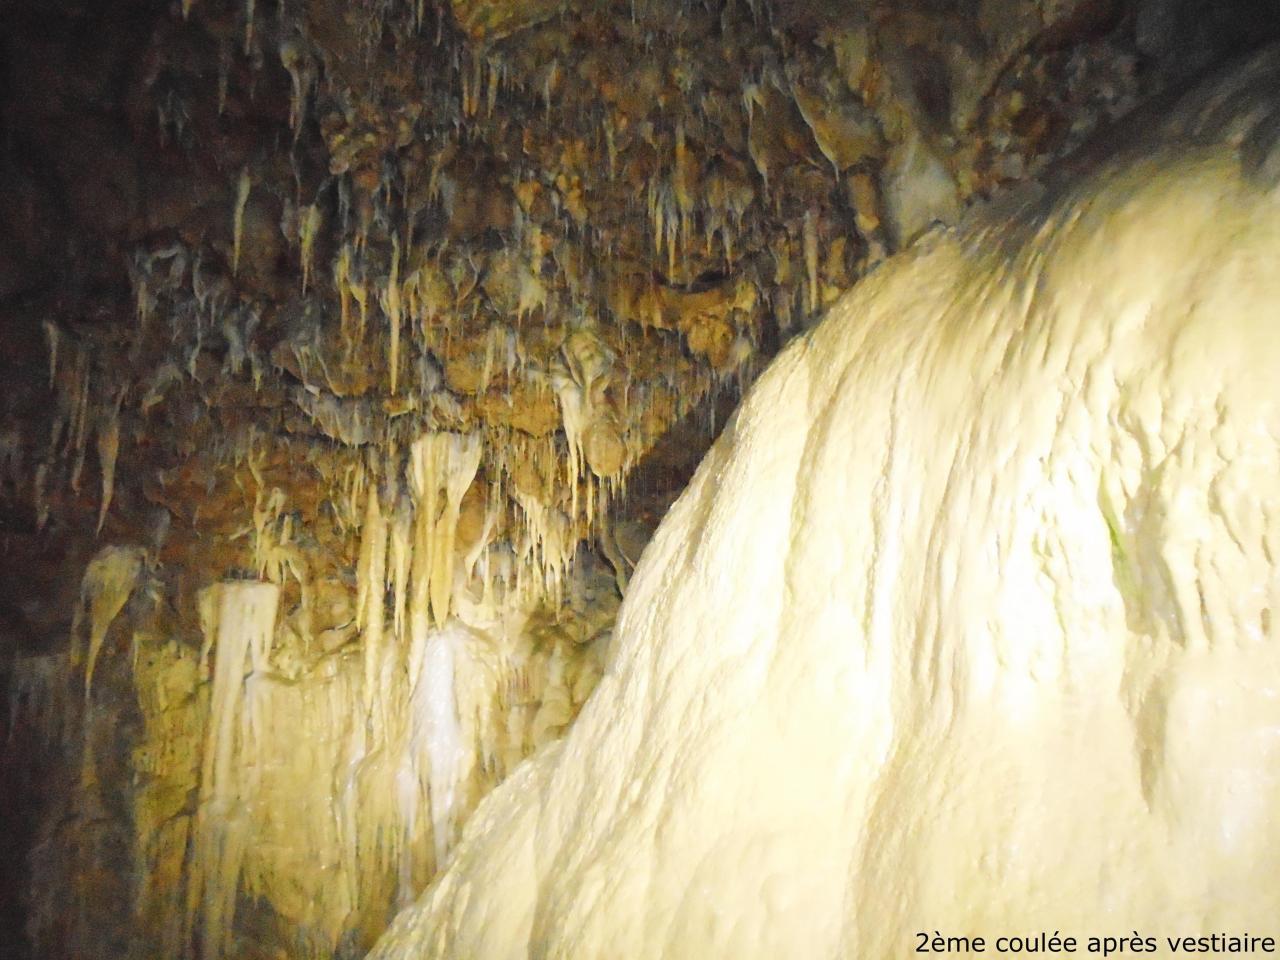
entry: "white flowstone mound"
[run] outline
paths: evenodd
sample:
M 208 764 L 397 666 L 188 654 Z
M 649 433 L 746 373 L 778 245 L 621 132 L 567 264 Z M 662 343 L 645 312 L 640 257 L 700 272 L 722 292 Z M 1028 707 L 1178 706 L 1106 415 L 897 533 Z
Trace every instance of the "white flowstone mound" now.
M 787 349 L 750 395 L 645 554 L 624 605 L 607 674 L 568 736 L 523 765 L 474 815 L 444 877 L 397 919 L 372 958 L 889 958 L 913 953 L 919 931 L 974 935 L 1167 936 L 1220 932 L 1280 935 L 1280 653 L 1274 633 L 1280 607 L 1280 201 L 1273 135 L 1280 130 L 1280 56 L 1272 50 L 1201 90 L 1093 174 L 927 239 L 859 284 L 812 333 Z

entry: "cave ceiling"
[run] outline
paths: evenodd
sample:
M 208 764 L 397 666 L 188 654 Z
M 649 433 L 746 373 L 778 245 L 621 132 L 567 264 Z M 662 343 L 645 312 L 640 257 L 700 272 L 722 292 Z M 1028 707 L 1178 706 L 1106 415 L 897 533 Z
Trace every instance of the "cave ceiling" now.
M 776 4 L 394 2 L 10 4 L 4 173 L 9 223 L 0 257 L 0 293 L 12 352 L 6 408 L 7 526 L 133 536 L 168 514 L 162 557 L 177 570 L 265 573 L 263 541 L 288 523 L 314 578 L 351 568 L 370 484 L 390 510 L 411 488 L 406 469 L 413 439 L 432 431 L 479 437 L 482 458 L 462 509 L 465 532 L 555 595 L 580 541 L 594 542 L 654 444 L 677 424 L 713 431 L 717 397 L 738 394 L 779 346 L 891 249 L 1063 150 L 1134 95 L 1133 64 L 1106 39 L 1119 14 L 1110 2 L 939 4 Z M 1029 53 L 1056 32 L 1061 52 L 1046 59 Z

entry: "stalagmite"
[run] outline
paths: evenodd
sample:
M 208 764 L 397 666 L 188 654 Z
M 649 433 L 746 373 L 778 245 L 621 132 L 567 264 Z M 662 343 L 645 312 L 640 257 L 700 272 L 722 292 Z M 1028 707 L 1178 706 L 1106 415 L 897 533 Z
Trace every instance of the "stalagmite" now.
M 1176 107 L 1169 121 L 1135 127 L 1128 151 L 1087 177 L 1009 196 L 956 230 L 937 229 L 859 282 L 808 335 L 792 342 L 753 388 L 648 547 L 630 583 L 600 685 L 564 739 L 533 756 L 479 806 L 439 880 L 393 924 L 370 958 L 901 957 L 918 948 L 919 934 L 989 938 L 1052 930 L 1084 940 L 1118 926 L 1155 940 L 1170 931 L 1268 930 L 1278 912 L 1280 671 L 1273 614 L 1280 602 L 1280 396 L 1277 392 L 1280 223 L 1274 50 Z

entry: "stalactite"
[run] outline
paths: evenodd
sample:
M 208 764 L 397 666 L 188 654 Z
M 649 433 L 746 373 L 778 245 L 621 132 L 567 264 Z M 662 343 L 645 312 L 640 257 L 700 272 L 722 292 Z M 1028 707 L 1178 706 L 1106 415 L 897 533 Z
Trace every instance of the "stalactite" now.
M 372 716 L 379 693 L 376 684 L 381 655 L 384 615 L 388 528 L 380 508 L 377 483 L 369 483 L 366 512 L 361 532 L 361 551 L 358 572 L 357 623 L 361 633 L 363 645 L 365 700 L 368 712 Z
M 74 459 L 70 480 L 71 488 L 78 494 L 80 490 L 80 478 L 83 467 L 87 442 L 88 417 L 90 390 L 90 371 L 88 353 L 82 348 L 78 351 L 76 370 L 72 381 L 76 388 L 73 401 L 72 428 L 67 439 L 74 451 Z
M 42 324 L 48 346 L 49 358 L 49 385 L 52 389 L 56 382 L 57 366 L 60 336 L 58 328 L 52 321 L 45 319 Z
M 101 472 L 102 491 L 95 535 L 100 533 L 113 497 L 116 465 L 120 434 L 120 409 L 124 396 L 122 392 L 114 403 L 108 406 L 98 427 L 97 434 L 97 450 Z
M 253 525 L 254 537 L 252 546 L 253 558 L 253 567 L 259 577 L 266 577 L 275 557 L 278 544 L 274 528 L 276 522 L 284 509 L 286 501 L 286 494 L 280 487 L 273 487 L 269 493 L 262 488 L 260 479 L 253 511 Z
M 398 237 L 393 234 L 390 274 L 385 286 L 380 294 L 381 306 L 389 325 L 388 363 L 389 367 L 390 392 L 393 396 L 397 393 L 400 347 L 402 303 L 399 275 L 400 265 L 400 249 Z
M 393 630 L 397 643 L 403 643 L 406 637 L 406 616 L 410 581 L 413 522 L 412 507 L 408 496 L 402 493 L 397 499 L 390 534 L 390 570 L 393 583 Z
M 410 478 L 415 504 L 415 516 L 409 605 L 411 674 L 420 666 L 430 623 L 442 625 L 449 617 L 453 580 L 456 530 L 461 500 L 474 478 L 484 450 L 479 435 L 437 433 L 424 435 L 414 442 L 410 451 Z
M 577 697 L 568 632 L 581 626 L 573 585 L 602 551 L 625 589 L 628 554 L 609 534 L 630 471 L 671 427 L 697 435 L 708 418 L 680 420 L 724 386 L 753 378 L 767 312 L 787 339 L 802 304 L 817 308 L 844 265 L 843 250 L 815 253 L 834 199 L 805 127 L 792 128 L 777 70 L 802 65 L 816 85 L 834 79 L 823 54 L 778 48 L 784 28 L 750 31 L 734 6 L 708 11 L 681 0 L 675 21 L 654 28 L 659 9 L 641 10 L 639 29 L 582 33 L 577 16 L 481 39 L 464 20 L 466 3 L 435 6 L 435 39 L 423 35 L 426 0 L 307 5 L 277 1 L 277 16 L 256 25 L 256 0 L 203 9 L 173 38 L 168 25 L 154 34 L 142 98 L 159 117 L 174 181 L 127 232 L 142 239 L 127 261 L 138 324 L 126 334 L 141 388 L 111 410 L 121 363 L 107 326 L 45 320 L 56 412 L 47 452 L 21 484 L 43 529 L 56 508 L 55 537 L 79 518 L 79 486 L 88 440 L 96 440 L 103 485 L 96 530 L 120 529 L 144 501 L 171 504 L 176 526 L 164 579 L 181 585 L 162 610 L 185 631 L 193 571 L 235 570 L 279 586 L 281 625 L 272 671 L 237 685 L 233 792 L 248 818 L 240 892 L 298 938 L 285 952 L 322 960 L 349 951 L 384 919 L 388 889 L 401 905 L 417 897 L 487 777 L 559 731 Z M 148 626 L 139 630 L 134 678 L 151 737 L 175 751 L 176 726 L 190 725 L 203 740 L 209 685 Z M 139 849 L 168 863 L 210 843 L 181 833 L 192 782 L 165 785 L 182 802 L 138 813 Z M 189 680 L 187 715 L 170 729 L 148 656 Z M 719 272 L 769 291 L 766 304 L 721 303 Z M 238 936 L 225 890 L 211 908 L 210 951 Z M 284 258 L 257 221 L 283 198 Z M 253 95 L 269 40 L 287 77 Z M 215 648 L 220 589 L 206 595 L 204 670 Z M 232 223 L 207 225 L 201 194 L 233 200 Z M 204 853 L 211 883 L 237 857 Z M 287 259 L 297 254 L 301 289 L 287 290 Z M 253 754 L 261 795 L 241 762 Z M 851 170 L 887 170 L 876 155 Z M 139 764 L 141 791 L 154 771 Z M 305 848 L 305 869 L 287 860 Z
M 683 121 L 678 121 L 676 127 L 672 180 L 673 192 L 679 214 L 679 234 L 682 245 L 687 245 L 689 230 L 694 215 L 696 186 L 692 169 L 692 161 L 686 142 L 685 128 Z
M 578 480 L 583 472 L 584 455 L 583 450 L 583 436 L 590 422 L 590 415 L 582 386 L 567 375 L 553 376 L 552 384 L 559 402 L 568 451 L 568 472 L 572 493 L 571 514 L 577 515 Z
M 461 768 L 464 761 L 464 748 L 458 714 L 456 671 L 461 646 L 468 641 L 468 633 L 457 625 L 433 632 L 427 642 L 420 680 L 416 683 L 412 708 L 415 727 L 415 738 L 421 745 L 418 752 L 427 758 L 431 821 L 436 865 L 444 864 L 451 841 Z
M 237 745 L 247 746 L 244 694 L 246 669 L 264 664 L 274 631 L 280 589 L 272 584 L 253 582 L 225 582 L 210 587 L 202 598 L 206 648 L 217 646 L 203 755 L 186 906 L 187 938 L 198 929 L 201 957 L 212 960 L 225 956 L 234 915 L 241 866 L 248 839 L 246 828 L 247 813 L 242 804 Z M 253 755 L 242 757 L 243 766 L 252 767 L 260 761 Z
M 82 578 L 79 601 L 73 619 L 71 631 L 71 664 L 78 667 L 81 659 L 81 643 L 80 636 L 86 615 L 88 619 L 88 650 L 84 666 L 84 691 L 86 701 L 90 698 L 93 678 L 102 646 L 111 624 L 127 602 L 135 587 L 143 566 L 144 552 L 140 547 L 112 545 L 101 549 L 89 563 Z
M 810 210 L 805 213 L 803 224 L 803 249 L 806 268 L 806 285 L 808 310 L 811 314 L 816 311 L 820 301 L 818 270 L 819 254 L 817 224 L 814 212 Z
M 225 116 L 229 89 L 229 81 L 232 62 L 232 46 L 229 41 L 224 40 L 220 43 L 217 82 L 217 109 L 219 117 Z M 189 1 L 184 0 L 184 5 Z
M 252 185 L 248 167 L 241 170 L 237 183 L 237 188 L 235 204 L 233 215 L 233 243 L 232 272 L 233 276 L 238 275 L 238 265 L 240 261 L 245 211 Z
M 281 41 L 279 48 L 281 63 L 290 75 L 291 84 L 289 124 L 296 144 L 306 120 L 308 102 L 315 79 L 315 68 L 310 54 L 302 40 L 296 37 L 289 37 Z
M 536 226 L 530 226 L 527 233 L 528 263 L 521 266 L 519 274 L 517 317 L 522 321 L 537 308 L 545 311 L 548 299 L 548 291 L 540 276 L 539 265 L 542 259 L 542 230 Z
M 369 292 L 363 277 L 358 280 L 351 278 L 348 283 L 348 289 L 351 296 L 355 301 L 358 308 L 358 323 L 354 337 L 355 343 L 363 343 L 367 327 L 369 304 Z
M 451 598 L 454 585 L 455 544 L 459 511 L 462 499 L 475 477 L 483 450 L 483 445 L 479 437 L 475 435 L 451 440 L 448 465 L 445 474 L 445 509 L 440 521 L 441 529 L 435 541 L 435 557 L 433 564 L 431 597 L 433 614 L 437 623 L 444 623 L 449 615 Z
M 240 723 L 234 723 L 233 809 L 244 816 L 227 827 L 243 839 L 224 844 L 238 859 L 241 895 L 261 898 L 297 917 L 296 906 L 307 906 L 304 931 L 323 957 L 331 954 L 354 915 L 381 917 L 386 909 L 380 890 L 393 894 L 395 903 L 407 903 L 421 890 L 434 864 L 442 863 L 478 779 L 497 777 L 522 753 L 529 734 L 524 726 L 513 732 L 498 722 L 497 704 L 510 683 L 494 639 L 451 620 L 443 630 L 429 630 L 424 656 L 413 673 L 401 670 L 395 647 L 383 648 L 377 671 L 387 684 L 384 716 L 367 727 L 360 712 L 363 667 L 348 658 L 334 661 L 325 683 L 308 691 L 290 684 L 267 682 L 261 689 L 261 740 L 256 743 L 246 722 L 254 674 L 245 683 Z M 293 865 L 275 839 L 284 836 L 307 847 L 309 862 L 321 867 L 300 878 L 287 872 Z M 331 779 L 335 790 L 291 795 L 294 784 Z M 233 877 L 237 869 L 214 855 L 203 875 Z M 289 730 L 324 730 L 301 751 Z M 215 611 L 205 621 L 211 627 L 218 620 L 215 604 L 205 604 Z M 205 846 L 199 829 L 193 852 Z M 196 903 L 209 898 L 197 890 Z
M 666 273 L 670 277 L 674 277 L 676 273 L 676 266 L 680 253 L 679 243 L 681 230 L 680 229 L 681 219 L 674 209 L 668 210 L 665 219 L 665 233 L 664 244 L 667 255 Z
M 411 676 L 416 676 L 421 664 L 430 625 L 430 607 L 433 539 L 438 511 L 439 486 L 435 476 L 431 437 L 424 437 L 415 442 L 410 453 L 410 477 L 414 500 L 414 518 L 409 607 L 409 629 L 410 637 L 409 670 Z
M 255 14 L 255 0 L 245 0 L 245 32 L 243 50 L 244 56 L 250 56 L 253 49 L 254 26 Z
M 49 461 L 43 461 L 37 466 L 33 479 L 33 502 L 35 510 L 37 531 L 43 531 L 48 521 L 50 513 L 50 505 L 48 499 L 48 485 L 50 466 Z
M 617 150 L 615 124 L 611 113 L 607 113 L 603 122 L 603 127 L 608 165 L 609 177 L 611 182 L 616 179 L 617 171 L 618 149 Z
M 340 654 L 323 662 L 321 683 L 283 678 L 271 648 L 279 591 L 275 585 L 240 581 L 216 584 L 198 598 L 205 646 L 199 660 L 182 646 L 135 635 L 139 653 L 134 679 L 148 736 L 136 769 L 148 775 L 134 801 L 136 854 L 150 872 L 135 896 L 140 916 L 170 917 L 185 849 L 186 903 L 177 906 L 185 926 L 162 936 L 174 956 L 183 942 L 194 942 L 201 956 L 212 958 L 232 953 L 237 898 L 258 899 L 295 925 L 297 956 L 331 957 L 352 925 L 383 917 L 389 905 L 410 902 L 442 862 L 478 790 L 500 778 L 535 743 L 543 741 L 562 725 L 570 665 L 563 652 L 509 660 L 510 637 L 524 620 L 518 606 L 501 608 L 494 581 L 510 584 L 510 574 L 485 570 L 485 600 L 451 603 L 448 622 L 425 631 L 422 656 L 406 671 L 396 644 L 366 647 L 381 688 L 378 721 L 367 725 L 363 705 L 368 664 Z M 468 474 L 478 439 L 431 434 L 419 448 L 438 493 L 435 531 L 441 540 L 459 480 L 448 482 L 456 473 Z M 376 542 L 360 565 L 368 616 L 388 581 L 375 575 L 377 527 L 406 528 L 410 521 L 404 497 L 387 525 L 372 475 L 357 484 L 369 512 L 361 536 Z M 208 702 L 187 695 L 213 659 Z M 199 799 L 189 833 L 179 805 L 190 790 Z M 491 634 L 458 622 L 457 615 L 490 624 Z M 297 792 L 297 784 L 329 782 L 334 789 Z M 309 869 L 299 875 L 295 851 L 305 847 Z M 514 689 L 522 706 L 506 718 Z M 300 729 L 314 732 L 302 743 L 295 734 Z M 427 569 L 438 554 L 427 548 Z
M 318 203 L 312 203 L 306 207 L 300 219 L 299 227 L 302 295 L 306 296 L 313 267 L 315 241 L 321 227 L 321 212 Z

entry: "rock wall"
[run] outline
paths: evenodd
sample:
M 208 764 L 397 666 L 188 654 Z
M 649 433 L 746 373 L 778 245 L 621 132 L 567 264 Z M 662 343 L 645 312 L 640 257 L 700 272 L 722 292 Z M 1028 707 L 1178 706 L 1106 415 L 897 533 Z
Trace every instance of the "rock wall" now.
M 1280 50 L 1271 50 L 1142 123 L 1114 159 L 1082 177 L 1008 201 L 888 262 L 835 305 L 818 328 L 788 348 L 753 389 L 648 548 L 622 609 L 603 680 L 568 735 L 516 771 L 476 812 L 444 877 L 394 924 L 371 958 L 896 957 L 915 950 L 915 931 L 990 936 L 1060 931 L 1065 935 L 1276 933 L 1279 777 L 1276 628 L 1280 398 L 1276 385 L 1280 239 Z

